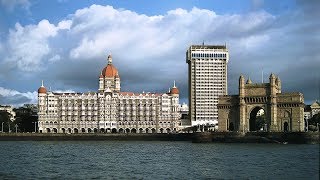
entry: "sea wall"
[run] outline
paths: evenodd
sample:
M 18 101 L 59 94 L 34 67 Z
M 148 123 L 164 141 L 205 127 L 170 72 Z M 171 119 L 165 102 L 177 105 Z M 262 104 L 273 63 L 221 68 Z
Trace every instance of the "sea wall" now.
M 320 144 L 319 137 L 319 132 L 290 132 L 286 133 L 278 132 L 250 132 L 246 133 L 232 132 L 205 132 L 203 133 L 188 133 L 166 134 L 134 134 L 130 133 L 126 134 L 99 134 L 101 133 L 93 134 L 50 134 L 28 133 L 0 133 L 0 141 L 88 141 L 92 140 L 97 141 L 113 141 L 111 140 L 120 141 L 191 141 L 195 143 L 206 143 L 210 142 L 219 143 L 274 143 L 307 144 Z

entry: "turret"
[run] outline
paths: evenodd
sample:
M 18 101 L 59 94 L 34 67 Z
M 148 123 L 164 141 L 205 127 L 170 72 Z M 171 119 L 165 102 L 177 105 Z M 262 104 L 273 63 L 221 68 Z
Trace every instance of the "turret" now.
M 170 94 L 173 96 L 179 96 L 179 89 L 176 87 L 175 82 L 174 80 L 174 84 L 171 90 L 170 89 Z
M 240 75 L 239 80 L 239 96 L 242 97 L 244 96 L 244 89 L 245 83 L 245 79 L 243 75 Z
M 46 94 L 47 92 L 47 91 L 43 84 L 43 80 L 42 79 L 42 84 L 38 90 L 38 94 Z
M 269 78 L 271 91 L 269 92 L 271 92 L 271 96 L 276 96 L 277 91 L 276 88 L 276 81 L 275 83 L 276 79 L 276 77 L 272 72 Z
M 281 81 L 279 77 L 278 75 L 275 82 L 278 88 L 276 89 L 278 89 L 278 93 L 281 93 Z
M 249 77 L 246 83 L 247 84 L 252 84 L 252 82 L 250 78 L 251 77 Z

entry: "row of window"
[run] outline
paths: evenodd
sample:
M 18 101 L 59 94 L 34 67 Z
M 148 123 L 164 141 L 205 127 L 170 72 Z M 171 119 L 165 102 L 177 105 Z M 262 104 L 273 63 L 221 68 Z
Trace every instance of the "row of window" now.
M 191 56 L 194 57 L 215 57 L 213 58 L 220 57 L 226 57 L 227 56 L 226 53 L 192 53 Z

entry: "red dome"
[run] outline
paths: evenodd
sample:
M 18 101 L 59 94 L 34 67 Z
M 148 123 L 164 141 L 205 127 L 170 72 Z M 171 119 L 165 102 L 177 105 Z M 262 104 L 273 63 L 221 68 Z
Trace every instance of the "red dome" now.
M 179 89 L 176 87 L 174 87 L 172 88 L 170 93 L 173 94 L 179 94 Z
M 102 75 L 105 77 L 111 78 L 115 77 L 118 73 L 117 69 L 112 64 L 108 64 L 102 71 Z
M 47 93 L 47 91 L 45 87 L 43 86 L 42 86 L 38 89 L 38 93 Z

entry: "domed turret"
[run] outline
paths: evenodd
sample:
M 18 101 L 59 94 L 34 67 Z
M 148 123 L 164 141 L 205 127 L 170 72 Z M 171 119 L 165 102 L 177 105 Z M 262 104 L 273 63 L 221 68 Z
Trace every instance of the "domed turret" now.
M 252 84 L 252 82 L 250 78 L 251 77 L 249 77 L 246 83 L 247 84 Z
M 43 80 L 42 83 L 42 84 L 38 90 L 38 93 L 45 93 L 43 94 L 47 93 L 47 91 L 43 84 Z
M 102 70 L 99 77 L 100 78 L 104 78 L 103 73 L 102 75 Z
M 178 96 L 179 92 L 179 89 L 175 86 L 175 82 L 174 80 L 174 85 L 171 90 L 170 93 L 171 94 L 177 94 Z
M 118 71 L 115 66 L 112 65 L 112 57 L 110 54 L 108 57 L 108 64 L 102 71 L 102 76 L 104 77 L 111 78 L 115 77 L 118 73 Z

